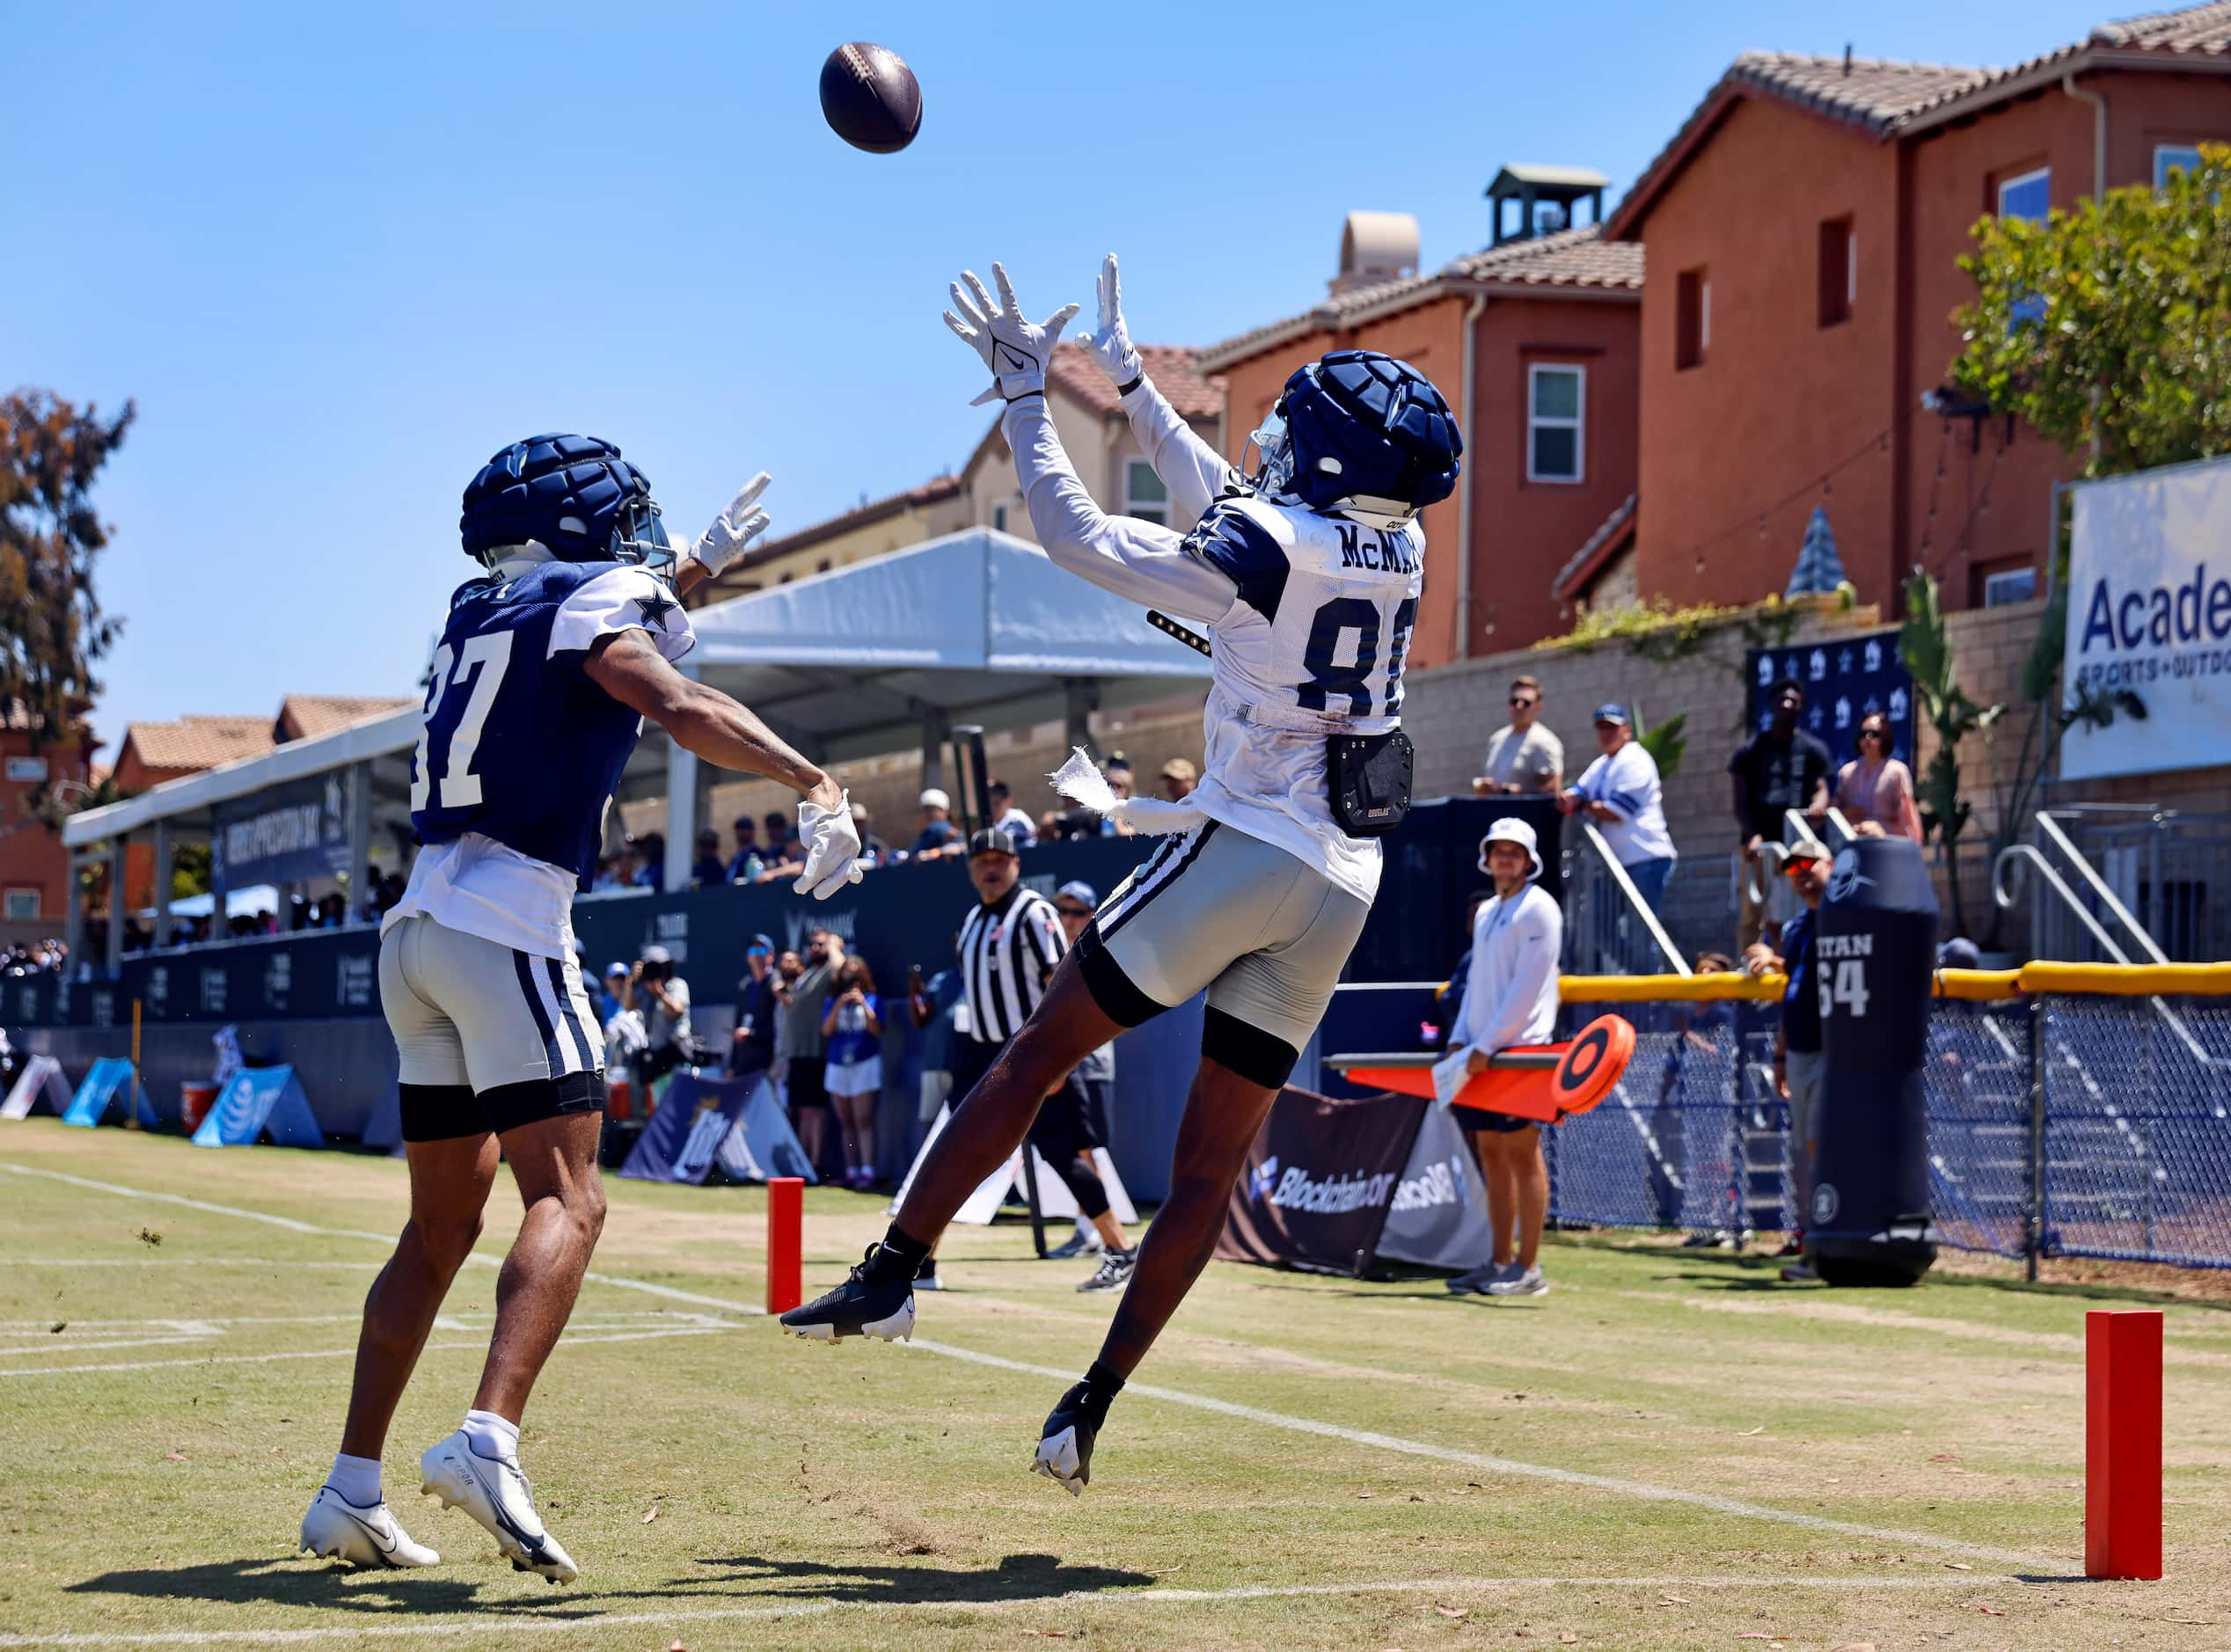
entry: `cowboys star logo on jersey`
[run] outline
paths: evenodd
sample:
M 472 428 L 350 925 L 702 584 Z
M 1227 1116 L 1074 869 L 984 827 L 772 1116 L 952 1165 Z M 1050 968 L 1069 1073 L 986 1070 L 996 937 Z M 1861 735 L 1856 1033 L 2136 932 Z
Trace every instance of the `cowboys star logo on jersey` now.
M 676 611 L 679 605 L 661 593 L 655 591 L 633 600 L 642 623 L 654 629 L 663 631 L 667 616 Z

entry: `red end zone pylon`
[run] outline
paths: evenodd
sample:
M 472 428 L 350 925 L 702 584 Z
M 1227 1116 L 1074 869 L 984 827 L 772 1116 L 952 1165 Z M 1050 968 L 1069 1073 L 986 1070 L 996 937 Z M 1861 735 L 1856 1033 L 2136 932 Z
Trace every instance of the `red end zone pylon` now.
M 802 1204 L 803 1179 L 796 1177 L 776 1177 L 767 1182 L 768 1261 L 765 1308 L 771 1315 L 786 1312 L 801 1305 Z
M 2086 1313 L 2087 1390 L 2085 1508 L 2085 1574 L 2093 1578 L 2159 1579 L 2162 1574 L 2162 1313 L 2158 1311 L 2095 1311 Z

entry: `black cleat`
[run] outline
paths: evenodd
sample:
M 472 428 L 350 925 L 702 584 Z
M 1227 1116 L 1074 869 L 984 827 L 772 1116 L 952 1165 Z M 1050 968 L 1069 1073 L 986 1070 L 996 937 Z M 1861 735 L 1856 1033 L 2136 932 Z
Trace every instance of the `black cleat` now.
M 906 1279 L 882 1283 L 869 1280 L 867 1270 L 881 1246 L 871 1243 L 861 1263 L 852 1268 L 845 1282 L 812 1302 L 781 1314 L 779 1322 L 786 1330 L 806 1339 L 838 1341 L 848 1337 L 864 1336 L 888 1341 L 910 1341 L 914 1322 L 913 1281 Z
M 1087 1384 L 1080 1381 L 1072 1386 L 1046 1420 L 1033 1466 L 1034 1471 L 1053 1479 L 1076 1496 L 1089 1483 L 1091 1460 L 1098 1429 L 1105 1419 L 1105 1405 L 1095 1406 Z

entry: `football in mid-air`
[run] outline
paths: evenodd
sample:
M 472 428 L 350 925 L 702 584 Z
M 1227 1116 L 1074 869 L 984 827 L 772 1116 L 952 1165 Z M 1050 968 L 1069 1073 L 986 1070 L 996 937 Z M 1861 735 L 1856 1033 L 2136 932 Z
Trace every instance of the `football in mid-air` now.
M 923 113 L 922 93 L 913 72 L 896 54 L 881 46 L 866 42 L 848 42 L 831 51 L 822 69 L 818 90 L 826 122 L 843 139 L 858 149 L 874 153 L 892 153 L 908 147 L 918 132 Z

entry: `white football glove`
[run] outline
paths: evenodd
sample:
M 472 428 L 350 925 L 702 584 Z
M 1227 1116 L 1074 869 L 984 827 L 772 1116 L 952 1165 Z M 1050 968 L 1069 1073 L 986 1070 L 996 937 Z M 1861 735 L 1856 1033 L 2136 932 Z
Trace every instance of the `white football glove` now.
M 995 261 L 992 267 L 999 296 L 997 304 L 972 270 L 962 274 L 970 293 L 965 295 L 959 282 L 948 287 L 955 308 L 942 317 L 948 327 L 974 350 L 993 374 L 993 385 L 972 402 L 974 406 L 998 399 L 1013 401 L 1026 394 L 1043 391 L 1046 369 L 1063 329 L 1079 311 L 1075 303 L 1064 306 L 1042 323 L 1034 324 L 1023 318 L 1012 284 L 1002 265 Z
M 717 576 L 726 566 L 743 552 L 750 541 L 766 530 L 772 521 L 767 512 L 756 508 L 756 501 L 770 484 L 770 474 L 762 471 L 748 481 L 685 555 L 703 564 L 711 575 Z
M 865 871 L 858 860 L 862 844 L 851 814 L 848 791 L 841 794 L 839 808 L 832 812 L 804 799 L 799 805 L 800 835 L 808 852 L 803 870 L 793 887 L 797 894 L 811 893 L 816 900 L 827 900 L 846 885 L 859 881 Z
M 1119 387 L 1128 386 L 1144 374 L 1143 360 L 1130 340 L 1121 309 L 1121 293 L 1117 256 L 1112 252 L 1107 254 L 1098 280 L 1099 326 L 1082 340 L 1104 373 Z

